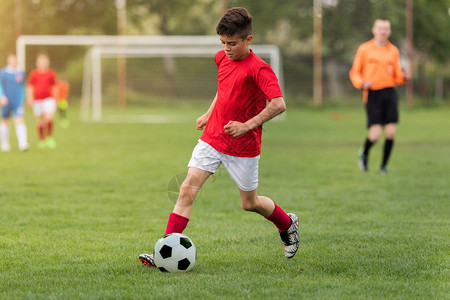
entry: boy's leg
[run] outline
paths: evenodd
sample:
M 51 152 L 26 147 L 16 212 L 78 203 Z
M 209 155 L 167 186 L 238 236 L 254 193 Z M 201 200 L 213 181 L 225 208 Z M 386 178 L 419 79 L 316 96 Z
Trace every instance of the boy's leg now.
M 291 225 L 291 221 L 288 215 L 278 206 L 270 198 L 263 196 L 258 196 L 256 189 L 252 191 L 244 191 L 239 189 L 240 194 L 242 203 L 242 208 L 247 211 L 255 212 L 261 215 L 272 222 L 273 222 L 280 232 L 285 230 Z
M 176 203 L 172 213 L 169 216 L 168 223 L 166 229 L 165 234 L 169 234 L 174 232 L 181 233 L 186 227 L 190 217 L 193 203 L 199 191 L 208 178 L 210 177 L 211 173 L 194 167 L 190 167 L 187 175 L 180 187 L 180 192 Z
M 375 124 L 370 126 L 368 136 L 364 142 L 362 150 L 360 152 L 359 166 L 361 170 L 366 171 L 368 171 L 368 164 L 369 152 L 371 148 L 376 142 L 380 137 L 382 132 L 382 125 L 378 124 Z
M 32 105 L 33 113 L 35 115 L 36 119 L 36 127 L 38 135 L 38 148 L 43 150 L 46 146 L 45 140 L 46 136 L 46 129 L 44 126 L 43 109 L 43 105 L 42 101 L 37 101 L 35 100 Z
M 387 165 L 394 143 L 394 141 L 396 129 L 396 124 L 394 123 L 390 123 L 385 126 L 385 142 L 383 152 L 383 158 L 380 170 L 383 173 L 387 173 Z
M 37 123 L 36 123 L 39 141 L 38 142 L 38 148 L 45 148 L 46 129 L 44 125 L 44 120 L 42 114 L 41 116 L 37 116 Z
M 10 151 L 11 147 L 10 148 L 9 137 L 9 119 L 7 119 L 3 118 L 1 123 L 0 126 L 0 137 L 1 147 L 1 151 L 5 152 Z
M 56 112 L 56 101 L 52 98 L 48 98 L 42 101 L 43 121 L 43 125 L 46 132 L 46 146 L 50 148 L 54 148 L 56 147 L 56 143 L 52 137 L 54 120 L 54 115 Z
M 169 216 L 165 234 L 175 233 L 182 233 L 188 224 L 192 209 L 193 203 L 200 189 L 212 173 L 194 167 L 190 167 L 187 175 L 180 188 L 180 193 L 173 211 Z M 140 254 L 139 259 L 144 266 L 155 267 L 154 254 Z
M 47 137 L 52 136 L 53 130 L 53 122 L 54 114 L 52 113 L 45 113 L 44 116 L 44 126 L 46 127 Z
M 49 148 L 54 148 L 56 147 L 56 143 L 52 136 L 53 132 L 53 126 L 54 122 L 53 121 L 54 117 L 54 113 L 45 113 L 44 116 L 44 125 L 43 125 L 46 130 L 46 143 Z
M 18 142 L 19 148 L 22 152 L 28 149 L 27 133 L 27 129 L 23 118 L 21 117 L 17 117 L 14 119 L 16 134 Z
M 298 217 L 294 214 L 287 214 L 269 198 L 264 196 L 257 196 L 257 189 L 250 191 L 244 191 L 239 188 L 242 202 L 242 208 L 247 211 L 255 212 L 263 216 L 274 224 L 279 230 L 281 239 L 285 245 L 285 256 L 288 258 L 292 258 L 297 251 L 299 246 L 298 223 Z

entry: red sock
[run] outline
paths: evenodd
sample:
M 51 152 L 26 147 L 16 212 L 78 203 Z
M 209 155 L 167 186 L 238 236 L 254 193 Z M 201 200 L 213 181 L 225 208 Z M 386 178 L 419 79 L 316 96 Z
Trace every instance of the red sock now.
M 42 125 L 38 125 L 37 130 L 38 128 L 39 140 L 44 140 L 44 138 L 45 140 L 44 129 Z
M 272 214 L 267 218 L 266 219 L 274 223 L 274 224 L 278 229 L 281 232 L 286 230 L 291 224 L 291 220 L 289 216 L 277 205 L 274 202 L 275 208 Z
M 165 234 L 176 233 L 182 233 L 183 231 L 186 227 L 189 221 L 189 219 L 185 217 L 175 213 L 171 213 L 169 216 L 168 223 L 166 229 Z
M 49 121 L 47 124 L 47 135 L 50 136 L 52 135 L 53 121 Z

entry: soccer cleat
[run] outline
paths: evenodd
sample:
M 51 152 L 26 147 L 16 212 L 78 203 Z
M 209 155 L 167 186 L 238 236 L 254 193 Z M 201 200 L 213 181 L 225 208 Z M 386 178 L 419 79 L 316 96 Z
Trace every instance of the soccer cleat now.
M 387 166 L 381 166 L 380 170 L 380 174 L 384 175 L 388 174 L 388 171 Z
M 299 226 L 299 222 L 298 218 L 295 214 L 291 213 L 288 213 L 289 218 L 290 216 L 291 221 L 291 225 L 285 231 L 281 232 L 280 233 L 281 240 L 282 240 L 285 246 L 284 249 L 284 253 L 286 258 L 292 258 L 296 253 L 298 249 L 299 245 L 299 236 L 298 232 Z
M 362 171 L 367 172 L 368 170 L 368 159 L 366 155 L 364 155 L 362 147 L 359 151 L 359 156 L 358 165 L 359 167 Z
M 145 266 L 152 267 L 156 267 L 154 260 L 154 255 L 152 254 L 142 254 L 138 256 L 141 263 Z
M 47 137 L 45 141 L 46 142 L 46 146 L 51 149 L 54 149 L 56 146 L 56 141 L 51 137 Z

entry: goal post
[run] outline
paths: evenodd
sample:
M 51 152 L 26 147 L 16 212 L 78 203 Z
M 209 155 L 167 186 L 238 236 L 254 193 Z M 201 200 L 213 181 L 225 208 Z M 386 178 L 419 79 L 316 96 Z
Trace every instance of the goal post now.
M 155 57 L 160 58 L 169 57 L 173 58 L 178 57 L 192 57 L 211 58 L 221 49 L 221 45 L 210 46 L 206 45 L 202 46 L 171 46 L 167 45 L 158 47 L 153 46 L 149 47 L 94 46 L 86 55 L 85 60 L 85 69 L 83 81 L 83 88 L 81 106 L 81 117 L 85 120 L 101 121 L 102 119 L 102 59 L 107 58 L 116 58 L 120 56 L 128 58 L 144 58 Z M 251 48 L 259 57 L 268 59 L 271 66 L 278 78 L 281 89 L 283 90 L 284 86 L 282 70 L 282 65 L 280 53 L 278 47 L 273 45 L 252 45 Z

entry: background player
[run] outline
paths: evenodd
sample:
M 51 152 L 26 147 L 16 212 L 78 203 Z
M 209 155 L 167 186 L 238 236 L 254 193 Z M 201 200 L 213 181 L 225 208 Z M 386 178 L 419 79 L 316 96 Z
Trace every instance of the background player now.
M 245 8 L 231 8 L 221 19 L 216 28 L 224 49 L 216 54 L 215 61 L 218 68 L 218 90 L 209 110 L 196 121 L 197 129 L 204 131 L 197 145 L 194 149 L 188 165 L 189 169 L 187 176 L 180 188 L 180 193 L 173 211 L 170 215 L 165 233 L 182 233 L 188 223 L 196 195 L 208 178 L 223 164 L 238 187 L 244 210 L 258 213 L 273 223 L 278 228 L 281 238 L 285 245 L 284 253 L 287 258 L 293 258 L 299 246 L 298 227 L 298 217 L 294 214 L 287 214 L 269 198 L 257 195 L 258 177 L 258 168 L 261 143 L 262 125 L 285 110 L 285 103 L 276 77 L 270 66 L 248 49 L 252 39 L 252 18 Z M 142 254 L 139 258 L 144 265 L 154 266 L 153 254 Z M 267 106 L 266 100 L 271 101 Z
M 391 28 L 389 20 L 383 19 L 377 19 L 374 23 L 372 30 L 374 38 L 360 46 L 357 51 L 352 68 L 349 74 L 352 83 L 356 88 L 364 90 L 363 97 L 366 108 L 369 132 L 362 149 L 360 150 L 359 165 L 360 169 L 364 171 L 368 171 L 368 163 L 369 151 L 372 146 L 380 137 L 384 126 L 385 142 L 382 163 L 379 171 L 384 174 L 387 173 L 387 163 L 393 147 L 396 128 L 398 121 L 398 104 L 397 95 L 394 89 L 395 86 L 401 84 L 410 79 L 410 75 L 406 72 L 402 72 L 398 48 L 390 43 L 388 39 L 391 33 Z
M 9 118 L 12 112 L 14 119 L 14 123 L 18 142 L 19 150 L 24 151 L 28 149 L 27 134 L 27 129 L 24 120 L 24 107 L 23 103 L 24 97 L 25 75 L 23 71 L 18 69 L 18 63 L 16 55 L 10 54 L 7 59 L 7 66 L 2 69 L 0 73 L 0 103 L 2 107 L 2 121 L 0 127 L 0 131 L 1 151 L 10 151 L 11 147 L 9 141 Z
M 38 147 L 42 149 L 46 147 L 51 148 L 56 148 L 56 143 L 52 136 L 53 131 L 54 117 L 56 110 L 56 103 L 55 98 L 58 98 L 57 79 L 55 72 L 49 68 L 50 64 L 49 57 L 45 54 L 39 54 L 36 59 L 36 69 L 31 72 L 28 79 L 27 90 L 27 103 L 32 106 L 34 114 L 37 118 L 37 127 L 39 138 Z

